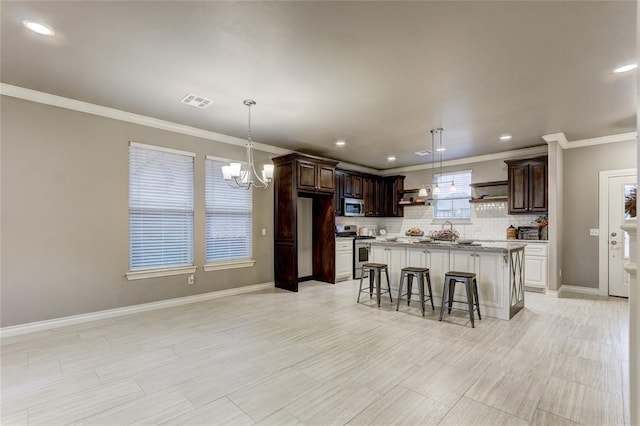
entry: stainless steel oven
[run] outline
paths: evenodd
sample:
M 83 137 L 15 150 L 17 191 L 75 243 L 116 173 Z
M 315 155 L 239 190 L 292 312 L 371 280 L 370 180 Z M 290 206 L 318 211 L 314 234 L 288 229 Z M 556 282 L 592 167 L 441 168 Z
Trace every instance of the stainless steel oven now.
M 366 238 L 356 237 L 354 240 L 354 263 L 353 279 L 360 279 L 362 274 L 362 267 L 364 263 L 370 262 L 371 249 L 371 245 L 370 240 L 375 237 L 370 238 Z M 365 273 L 365 279 L 367 276 Z

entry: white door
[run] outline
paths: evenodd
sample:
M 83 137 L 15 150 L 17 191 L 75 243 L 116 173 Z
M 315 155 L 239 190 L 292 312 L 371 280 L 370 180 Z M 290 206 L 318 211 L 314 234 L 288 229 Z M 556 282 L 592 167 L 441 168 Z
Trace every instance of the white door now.
M 629 240 L 628 235 L 619 227 L 627 220 L 635 220 L 626 217 L 624 205 L 625 203 L 625 196 L 633 188 L 637 188 L 637 178 L 635 174 L 633 175 L 619 176 L 612 176 L 608 178 L 608 228 L 607 232 L 608 244 L 608 271 L 609 295 L 614 296 L 625 297 L 629 297 L 629 275 L 624 269 L 624 264 L 629 261 Z

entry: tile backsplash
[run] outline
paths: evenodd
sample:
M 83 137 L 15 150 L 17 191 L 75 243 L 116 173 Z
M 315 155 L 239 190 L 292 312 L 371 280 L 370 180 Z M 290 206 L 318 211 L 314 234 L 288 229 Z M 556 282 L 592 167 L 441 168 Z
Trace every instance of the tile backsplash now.
M 533 224 L 538 215 L 507 215 L 506 203 L 494 203 L 492 204 L 479 204 L 471 206 L 471 219 L 463 223 L 454 223 L 454 227 L 459 233 L 461 238 L 491 240 L 506 240 L 506 230 L 511 224 L 515 227 L 524 226 Z M 336 225 L 353 224 L 376 230 L 383 225 L 386 229 L 388 235 L 397 236 L 402 236 L 408 228 L 415 227 L 425 230 L 425 234 L 442 228 L 441 224 L 433 224 L 433 206 L 412 206 L 404 208 L 404 217 L 400 218 L 340 217 L 336 217 Z

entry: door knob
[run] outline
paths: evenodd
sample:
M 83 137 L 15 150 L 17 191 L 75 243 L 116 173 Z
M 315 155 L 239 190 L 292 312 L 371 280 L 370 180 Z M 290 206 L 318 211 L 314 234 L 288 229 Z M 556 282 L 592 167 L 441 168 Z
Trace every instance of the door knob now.
M 613 240 L 611 241 L 611 245 L 616 245 L 617 243 L 617 241 Z
M 613 237 L 617 236 L 617 233 L 616 232 L 612 232 L 611 235 Z

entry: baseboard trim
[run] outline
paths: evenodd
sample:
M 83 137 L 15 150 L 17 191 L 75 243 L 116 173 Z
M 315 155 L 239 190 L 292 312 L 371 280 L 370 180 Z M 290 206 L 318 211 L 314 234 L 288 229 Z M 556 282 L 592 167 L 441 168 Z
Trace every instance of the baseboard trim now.
M 561 297 L 560 296 L 560 291 L 553 290 L 547 289 L 546 291 L 546 295 L 550 297 L 557 298 Z
M 570 293 L 585 294 L 593 296 L 601 296 L 599 288 L 594 288 L 578 286 L 568 285 L 562 285 L 558 292 L 560 296 L 565 293 Z
M 29 323 L 0 328 L 0 339 L 46 330 L 103 319 L 116 317 L 153 310 L 205 301 L 218 298 L 274 288 L 274 282 L 259 284 L 223 290 L 165 300 L 100 311 Z

